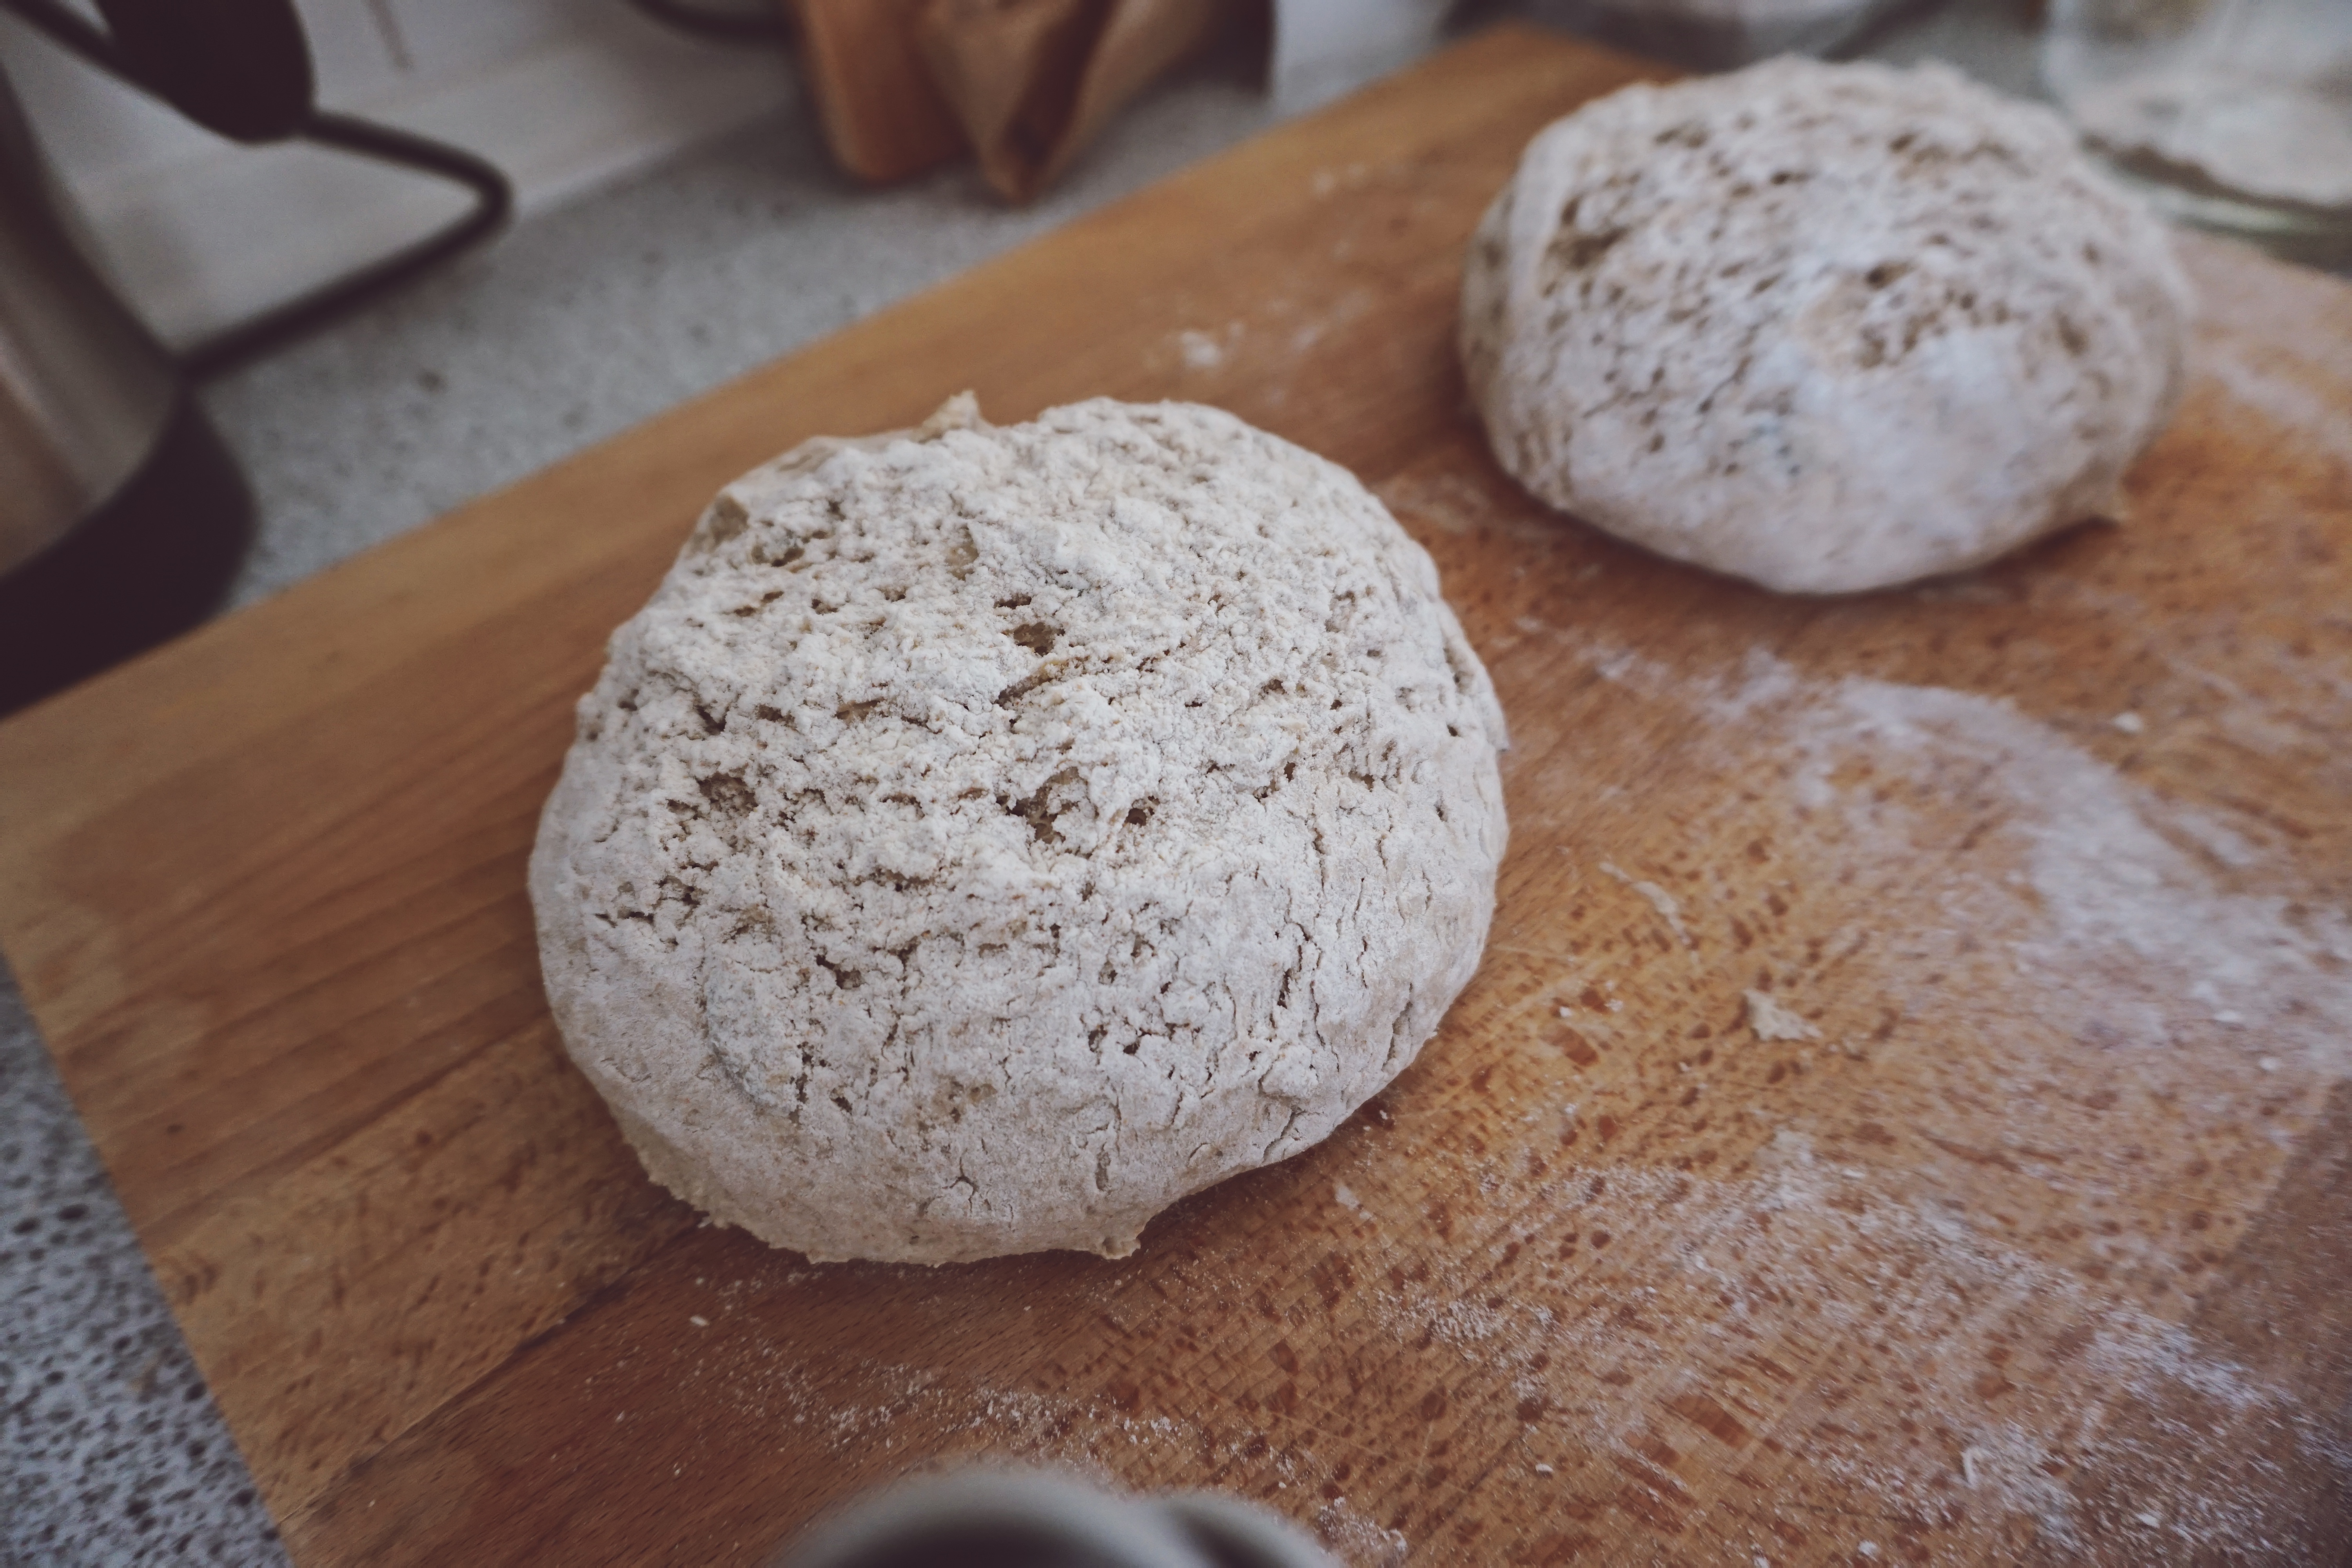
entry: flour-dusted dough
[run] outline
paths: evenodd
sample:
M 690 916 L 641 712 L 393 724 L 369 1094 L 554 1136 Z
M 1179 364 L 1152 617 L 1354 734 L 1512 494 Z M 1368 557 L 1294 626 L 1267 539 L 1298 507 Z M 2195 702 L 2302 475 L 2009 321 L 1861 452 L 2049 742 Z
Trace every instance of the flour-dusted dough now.
M 530 873 L 546 983 L 562 1037 L 657 1179 L 710 1215 L 811 1256 L 936 1263 L 1056 1247 L 1125 1254 L 1153 1213 L 1214 1181 L 1311 1146 L 1412 1059 L 1479 962 L 1506 830 L 1496 763 L 1504 725 L 1486 675 L 1442 597 L 1433 562 L 1345 470 L 1216 410 L 1184 405 L 1076 404 L 1010 428 L 983 426 L 966 397 L 909 436 L 806 445 L 722 490 L 648 605 L 616 633 L 542 823 Z
M 1591 104 L 1539 132 L 1479 227 L 1466 261 L 1460 342 L 1470 387 L 1499 462 L 1540 499 L 1656 552 L 1796 593 L 1858 591 L 1979 564 L 2044 532 L 2113 508 L 2123 470 L 2168 420 L 2180 386 L 2189 294 L 2165 228 L 2099 175 L 2051 110 L 2003 100 L 1940 66 L 1910 70 L 1787 59 L 1668 88 L 1633 87 Z

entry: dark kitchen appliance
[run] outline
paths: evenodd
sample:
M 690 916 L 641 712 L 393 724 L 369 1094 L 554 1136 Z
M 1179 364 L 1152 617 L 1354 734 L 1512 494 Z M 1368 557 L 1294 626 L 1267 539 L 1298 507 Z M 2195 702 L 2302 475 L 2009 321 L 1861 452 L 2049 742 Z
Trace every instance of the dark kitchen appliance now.
M 171 360 L 85 263 L 50 200 L 43 170 L 14 98 L 0 80 L 0 714 L 16 709 L 195 624 L 221 596 L 248 541 L 251 509 L 242 479 Z
M 511 204 L 504 175 L 475 155 L 412 134 L 318 110 L 309 44 L 289 0 L 98 0 L 103 28 L 54 0 L 0 0 L 0 5 L 96 67 L 169 103 L 208 131 L 245 143 L 298 138 L 461 182 L 477 193 L 474 209 L 444 230 L 172 359 L 110 292 L 70 235 L 22 113 L 0 80 L 0 714 L 11 710 L 194 625 L 219 601 L 251 536 L 251 503 L 240 474 L 188 390 L 188 384 L 412 275 L 499 226 Z

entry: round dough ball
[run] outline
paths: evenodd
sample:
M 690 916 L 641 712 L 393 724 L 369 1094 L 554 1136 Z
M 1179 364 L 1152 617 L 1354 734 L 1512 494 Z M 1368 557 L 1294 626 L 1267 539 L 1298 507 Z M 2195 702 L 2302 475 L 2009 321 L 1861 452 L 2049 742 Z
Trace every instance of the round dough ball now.
M 2164 226 L 2101 176 L 2053 111 L 2001 99 L 1949 70 L 1778 59 L 1734 74 L 1664 88 L 1634 86 L 1591 104 L 1539 132 L 1477 230 L 1465 263 L 1460 342 L 1470 390 L 1501 466 L 1542 500 L 1655 552 L 1790 592 L 1859 591 L 1977 565 L 2055 528 L 2112 510 L 2124 469 L 2168 420 L 2180 388 L 2189 293 Z
M 1002 429 L 981 424 L 967 396 L 910 435 L 808 444 L 722 490 L 647 606 L 616 632 L 542 822 L 530 873 L 547 988 L 563 1039 L 656 1178 L 710 1215 L 813 1257 L 936 1263 L 1059 1247 L 1124 1255 L 1151 1215 L 1191 1192 L 1314 1144 L 1412 1060 L 1479 963 L 1506 834 L 1496 757 L 1505 731 L 1489 680 L 1444 600 L 1432 560 L 1345 470 L 1214 409 L 1089 401 Z

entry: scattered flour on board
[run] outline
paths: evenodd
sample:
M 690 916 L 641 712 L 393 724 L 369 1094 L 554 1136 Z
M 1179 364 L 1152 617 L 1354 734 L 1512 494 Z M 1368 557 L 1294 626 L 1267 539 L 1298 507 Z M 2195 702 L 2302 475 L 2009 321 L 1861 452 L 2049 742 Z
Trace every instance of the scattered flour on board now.
M 1822 1423 L 1802 1442 L 1809 1460 L 1843 1488 L 1837 1508 L 1866 1508 L 1865 1523 L 1954 1520 L 1945 1486 L 1972 1453 L 1971 1503 L 1980 1510 L 2029 1516 L 2053 1542 L 2080 1545 L 2085 1531 L 2060 1473 L 2127 1464 L 2162 1501 L 2169 1527 L 2184 1542 L 2210 1545 L 2245 1539 L 2263 1523 L 2259 1502 L 2206 1484 L 2212 1459 L 2252 1429 L 2305 1419 L 2291 1391 L 2270 1387 L 2199 1345 L 2177 1325 L 2118 1301 L 2007 1245 L 1969 1217 L 1887 1197 L 1863 1173 L 1824 1165 L 1802 1134 L 1785 1131 L 1768 1146 L 1759 1176 L 1706 1183 L 1669 1171 L 1621 1169 L 1541 1184 L 1503 1180 L 1488 1209 L 1516 1216 L 1502 1234 L 1530 1248 L 1580 1231 L 1587 1245 L 1657 1225 L 1676 1237 L 1670 1262 L 1607 1277 L 1573 1318 L 1509 1290 L 1481 1298 L 1482 1275 L 1503 1237 L 1415 1282 L 1409 1269 L 1431 1255 L 1422 1237 L 1394 1238 L 1395 1272 L 1369 1293 L 1370 1325 L 1393 1344 L 1449 1346 L 1464 1373 L 1508 1378 L 1490 1397 L 1548 1405 L 1544 1428 L 1632 1465 L 1654 1449 L 1662 1410 L 1705 1408 L 1747 1381 L 1768 1391 L 1787 1376 L 1765 1347 L 1800 1313 L 1806 1338 L 1830 1350 L 1841 1375 L 1909 1378 L 1924 1436 L 1909 1447 Z M 1997 1415 L 1979 1396 L 1987 1360 L 2027 1317 L 2066 1323 L 2075 1376 L 2059 1387 L 2021 1383 Z M 2194 1409 L 2197 1429 L 2159 1444 L 2105 1434 L 2110 1413 L 2133 1400 Z M 1696 1343 L 1659 1335 L 1659 1321 L 1704 1324 Z
M 2352 463 L 2352 416 L 2340 403 L 2278 363 L 2278 350 L 2266 344 L 2251 355 L 2248 351 L 2256 346 L 2227 336 L 2200 342 L 2196 368 L 2214 378 L 2232 399 L 2306 437 L 2346 463 Z
M 1982 932 L 1987 1005 L 2047 1026 L 1997 1042 L 2002 1080 L 2033 1088 L 1996 1107 L 1961 1181 L 1938 1178 L 1935 1147 L 1873 1165 L 1788 1100 L 1779 1126 L 1723 1177 L 1622 1161 L 1544 1166 L 1517 1149 L 1421 1134 L 1411 1117 L 1353 1124 L 1311 1159 L 1344 1219 L 1351 1283 L 1319 1298 L 1331 1321 L 1312 1333 L 1382 1375 L 1437 1380 L 1456 1405 L 1532 1410 L 1517 1469 L 1569 1500 L 1645 1474 L 1664 1513 L 1729 1544 L 1744 1524 L 1695 1500 L 1645 1455 L 1698 1441 L 1682 1412 L 1743 1454 L 1759 1421 L 1801 1450 L 1810 1475 L 1758 1505 L 1850 1534 L 1862 1557 L 1923 1528 L 1949 1546 L 2013 1544 L 2001 1521 L 2021 1519 L 2063 1556 L 2124 1527 L 2147 1532 L 2148 1560 L 2232 1560 L 2273 1523 L 2260 1479 L 2280 1453 L 2352 1480 L 2352 1458 L 2326 1411 L 2183 1323 L 2184 1299 L 2143 1288 L 2184 1265 L 2184 1237 L 2094 1226 L 2061 1249 L 2003 1224 L 2002 1183 L 2040 1193 L 2051 1213 L 2082 1212 L 2178 1177 L 2057 1143 L 2042 1089 L 2095 1057 L 2119 1061 L 2146 1094 L 2215 1125 L 2276 1128 L 2267 1143 L 2246 1132 L 2236 1157 L 2283 1162 L 2291 1130 L 2254 1108 L 2343 1079 L 2352 1058 L 2352 927 L 2265 884 L 2275 858 L 2228 824 L 2158 797 L 2009 704 L 1961 692 L 1853 679 L 1824 683 L 1761 656 L 1732 679 L 1695 684 L 1638 659 L 1612 659 L 1613 680 L 1698 709 L 1789 770 L 1791 857 L 1916 865 L 1926 803 L 1969 800 L 1990 824 L 1982 854 L 1935 862 L 1929 900 L 1957 933 Z M 1123 1446 L 1163 1447 L 1274 1498 L 1360 1568 L 1404 1561 L 1390 1509 L 1401 1472 L 1347 1479 L 1338 1443 L 1311 1422 L 1276 1426 L 1227 1406 L 1156 1413 L 1084 1394 L 992 1388 L 906 1366 L 861 1365 L 850 1402 L 785 1350 L 716 1392 L 778 1427 L 821 1423 L 837 1442 L 893 1443 L 898 1432 L 964 1431 L 981 1450 L 1060 1461 L 1108 1475 L 1101 1456 Z M 1152 1257 L 1091 1273 L 1060 1310 L 1147 1314 L 1157 1324 L 1233 1325 L 1244 1241 L 1208 1235 L 1205 1253 L 1178 1267 Z M 1475 1194 L 1444 1228 L 1394 1199 L 1402 1168 L 1414 1192 Z M 1759 1040 L 1800 1040 L 1786 1004 L 1751 993 L 1747 1016 Z M 1906 1430 L 1849 1430 L 1840 1405 L 1863 1386 Z M 1924 1071 L 1942 1045 L 1931 1026 L 1872 1048 Z M 1891 978 L 1955 952 L 1895 943 Z M 1313 1321 L 1318 1296 L 1299 1279 L 1292 1320 Z M 804 1269 L 762 1287 L 773 1313 Z M 1685 907 L 1653 904 L 1687 941 Z M 1612 1246 L 1636 1234 L 1672 1237 L 1664 1248 Z M 2117 1477 L 2134 1489 L 2120 1506 L 2096 1485 Z
M 1186 369 L 1206 371 L 1221 368 L 1232 354 L 1244 331 L 1244 324 L 1236 320 L 1214 332 L 1195 329 L 1184 329 L 1176 335 L 1180 357 Z
M 796 1355 L 772 1342 L 761 1345 L 748 1370 L 739 1355 L 722 1376 L 705 1364 L 691 1364 L 680 1375 L 688 1386 L 716 1382 L 705 1394 L 782 1438 L 803 1441 L 813 1426 L 830 1452 L 908 1449 L 910 1468 L 925 1468 L 940 1435 L 961 1436 L 969 1444 L 952 1465 L 983 1460 L 1053 1464 L 1113 1492 L 1129 1489 L 1105 1456 L 1121 1447 L 1185 1454 L 1205 1470 L 1269 1468 L 1276 1479 L 1267 1504 L 1312 1530 L 1350 1568 L 1402 1568 L 1412 1554 L 1407 1533 L 1384 1525 L 1331 1484 L 1332 1468 L 1307 1448 L 1268 1447 L 1250 1430 L 1221 1430 L 1198 1417 L 1133 1415 L 1104 1399 L 1001 1389 L 955 1381 L 930 1369 L 867 1362 L 851 1369 L 866 1396 L 847 1401 Z M 821 1278 L 819 1272 L 797 1268 L 734 1293 L 766 1296 Z
M 1402 1568 L 1410 1558 L 1410 1542 L 1402 1531 L 1382 1528 L 1369 1516 L 1353 1507 L 1344 1494 L 1329 1500 L 1317 1514 L 1314 1523 L 1325 1545 L 1355 1568 Z
M 1751 989 L 1743 993 L 1746 1022 L 1759 1039 L 1769 1042 L 1816 1040 L 1822 1037 L 1820 1029 L 1763 992 Z
M 2038 902 L 2042 929 L 2017 944 L 2018 974 L 2041 991 L 2096 1006 L 2111 1026 L 2128 1016 L 2132 1031 L 2151 1043 L 2177 1043 L 2180 1018 L 2227 1012 L 2301 1054 L 2311 1072 L 2339 1079 L 2352 1064 L 2352 923 L 2340 910 L 2313 907 L 2284 894 L 2231 890 L 2221 873 L 2251 868 L 2262 858 L 2243 837 L 2206 813 L 2162 801 L 2007 704 L 1964 692 L 1847 679 L 1797 722 L 1804 762 L 1796 784 L 1801 798 L 1825 799 L 1836 760 L 1858 750 L 1911 763 L 1919 773 L 1973 766 L 1992 770 L 1987 783 L 2014 805 L 2003 830 L 2023 839 L 2029 889 Z M 1862 832 L 1900 830 L 1880 807 L 1857 800 L 1847 806 L 1846 826 Z
M 1477 1260 L 1377 1296 L 1392 1335 L 1460 1346 L 1465 1365 L 1524 1363 L 1518 1396 L 1554 1402 L 1572 1425 L 1635 1462 L 1664 1404 L 1724 1393 L 1760 1334 L 1791 1330 L 1914 1390 L 1923 1436 L 1908 1446 L 1815 1427 L 1808 1457 L 1891 1516 L 1956 1518 L 1947 1486 L 1959 1482 L 1978 1510 L 2027 1517 L 2052 1543 L 2082 1546 L 2092 1529 L 2070 1478 L 2130 1475 L 2168 1554 L 2232 1550 L 2266 1528 L 2259 1488 L 2214 1479 L 2239 1455 L 2274 1438 L 2352 1481 L 2352 1459 L 2325 1417 L 2124 1288 L 2186 1262 L 2184 1243 L 2126 1232 L 2095 1241 L 2095 1271 L 2053 1263 L 1931 1184 L 1821 1159 L 1806 1131 L 1790 1126 L 1756 1152 L 1757 1173 L 1712 1182 L 1654 1168 L 1590 1169 L 1531 1184 L 1501 1161 L 1466 1162 L 1459 1184 L 1484 1191 L 1486 1211 L 1549 1226 L 1511 1240 L 1532 1250 L 1559 1233 L 1621 1237 L 1645 1224 L 1672 1230 L 1676 1265 L 1580 1292 L 1591 1310 L 1576 1320 L 1508 1292 L 1479 1299 Z M 2149 1092 L 2212 1123 L 2257 1126 L 2268 1079 L 2284 1073 L 2322 1089 L 2352 1067 L 2352 930 L 2342 914 L 2263 887 L 2270 858 L 2227 823 L 2155 795 L 2007 703 L 1958 691 L 1862 679 L 1812 681 L 1776 658 L 1754 658 L 1738 679 L 1696 688 L 1655 661 L 1602 649 L 1591 662 L 1606 678 L 1772 739 L 1813 826 L 1814 865 L 1916 859 L 1921 815 L 1891 783 L 1938 800 L 1967 791 L 2005 839 L 1977 862 L 1941 864 L 1936 894 L 1955 930 L 2001 933 L 1991 1005 L 2051 1020 L 2058 1045 L 2015 1044 L 2014 1079 L 2028 1084 L 2071 1066 L 2033 1053 L 2128 1050 Z M 2037 1106 L 2009 1108 L 2009 1142 L 1984 1153 L 2082 1211 L 2115 1179 L 2095 1163 L 2034 1164 Z M 1627 1323 L 1653 1314 L 1664 1322 L 1704 1322 L 1724 1358 L 1716 1378 Z M 1751 993 L 1748 1015 L 1760 1038 L 1797 1038 L 1783 1005 Z M 2032 1369 L 2010 1355 L 2035 1324 L 2061 1325 Z M 2292 1131 L 2274 1122 L 2268 1140 L 2282 1156 Z M 1604 1376 L 1564 1381 L 1561 1360 Z
M 2352 928 L 2342 912 L 2263 888 L 2265 856 L 2224 821 L 2156 796 L 2005 702 L 1950 690 L 1856 679 L 1813 682 L 1770 657 L 1753 657 L 1739 679 L 1696 693 L 1664 668 L 1604 650 L 1592 662 L 1612 679 L 1698 701 L 1724 722 L 1778 733 L 1793 765 L 1792 795 L 1824 818 L 1821 831 L 1846 862 L 1916 855 L 1918 817 L 1885 787 L 1890 773 L 1934 796 L 1966 788 L 1990 803 L 2021 868 L 1998 879 L 1946 864 L 1938 892 L 1958 928 L 2012 932 L 2007 955 L 2016 1010 L 2059 1016 L 2081 1037 L 2142 1052 L 2141 1072 L 2215 1124 L 2252 1116 L 2263 1075 L 2286 1071 L 2323 1088 L 2352 1069 Z M 2200 1465 L 2229 1452 L 2231 1436 L 2281 1423 L 2352 1480 L 2352 1460 L 2285 1390 L 2265 1386 L 2166 1319 L 2007 1246 L 1983 1223 L 1817 1163 L 1796 1134 L 1784 1132 L 1763 1152 L 1779 1160 L 1778 1194 L 1793 1210 L 1815 1205 L 1801 1235 L 1833 1245 L 1842 1226 L 1854 1245 L 1927 1248 L 1934 1261 L 1912 1283 L 1937 1279 L 1985 1310 L 2001 1296 L 2096 1328 L 2074 1390 L 2105 1385 L 2104 1398 L 2014 1402 L 2007 1419 L 1967 1433 L 1975 1485 L 2065 1542 L 2075 1527 L 2055 1454 L 2129 1466 L 2161 1495 L 2152 1510 L 2179 1548 L 2252 1540 L 2263 1522 L 2257 1501 L 2213 1486 Z M 2095 1453 L 2101 1420 L 2121 1399 L 2195 1404 L 2210 1424 L 2138 1454 Z M 1721 1228 L 1692 1220 L 1734 1213 L 1758 1197 L 1727 1183 L 1696 1209 L 1685 1200 L 1676 1223 L 1688 1256 L 1706 1257 Z M 1819 1308 L 1828 1308 L 1856 1261 L 1832 1250 L 1782 1258 Z M 1916 1489 L 1921 1478 L 1858 1453 L 1851 1463 L 1889 1498 Z M 1999 1311 L 1983 1310 L 1913 1342 L 1954 1344 L 1995 1329 Z M 1983 1408 L 1967 1387 L 1922 1404 L 1948 1412 Z M 1921 1329 L 1940 1310 L 1931 1290 L 1910 1298 Z M 1898 1293 L 1874 1307 L 1881 1321 L 1904 1322 Z M 1957 1382 L 1976 1375 L 1967 1355 L 1944 1357 Z M 2141 1262 L 2158 1268 L 2179 1262 L 2150 1243 Z M 1749 994 L 1749 1018 L 1764 1038 L 1769 1019 Z M 2021 1078 L 2054 1065 L 2026 1061 Z

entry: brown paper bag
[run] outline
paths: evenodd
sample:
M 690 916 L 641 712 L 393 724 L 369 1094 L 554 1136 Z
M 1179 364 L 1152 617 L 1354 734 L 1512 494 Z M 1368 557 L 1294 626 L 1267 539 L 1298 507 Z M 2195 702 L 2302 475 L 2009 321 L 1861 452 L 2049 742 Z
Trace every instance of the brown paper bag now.
M 983 177 L 1008 200 L 1026 201 L 1058 175 L 1117 110 L 1153 79 L 1210 41 L 1224 15 L 1222 0 L 928 0 L 917 16 L 917 40 L 934 79 L 973 146 Z
M 824 139 L 837 163 L 860 179 L 879 184 L 907 178 L 960 154 L 968 143 L 962 129 L 933 82 L 915 41 L 916 18 L 929 0 L 791 0 L 802 71 Z
M 991 186 L 1009 199 L 1024 202 L 1056 177 L 1120 107 L 1150 80 L 1213 38 L 1234 0 L 793 0 L 809 85 L 829 146 L 845 169 L 877 183 L 919 173 L 970 146 Z

